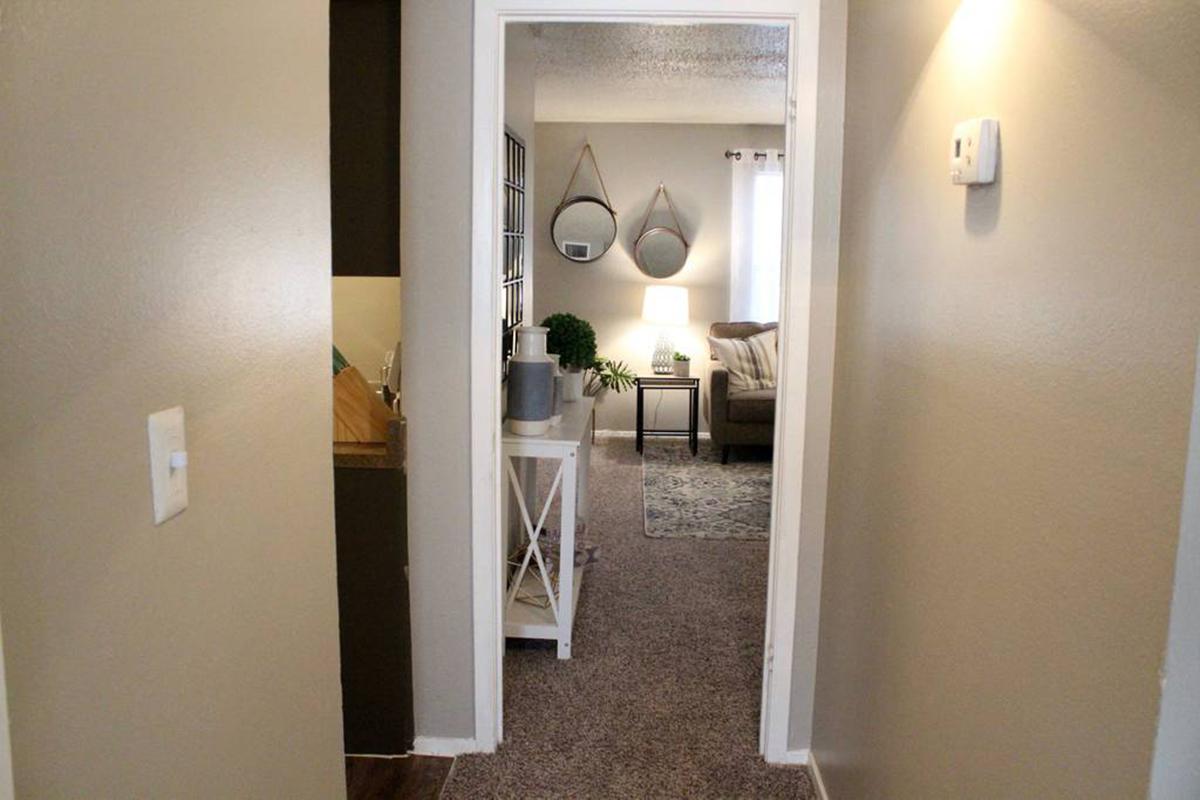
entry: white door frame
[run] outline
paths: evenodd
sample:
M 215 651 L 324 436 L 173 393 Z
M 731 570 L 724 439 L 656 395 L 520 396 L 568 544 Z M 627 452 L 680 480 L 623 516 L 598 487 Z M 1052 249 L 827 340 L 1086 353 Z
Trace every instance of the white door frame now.
M 2 632 L 0 632 L 0 800 L 12 800 L 15 795 L 11 756 L 11 742 L 9 726 L 7 691 Z
M 503 658 L 501 516 L 498 277 L 501 214 L 499 168 L 502 161 L 505 23 L 551 21 L 785 24 L 790 29 L 784 213 L 788 222 L 782 279 L 779 376 L 773 486 L 795 488 L 773 491 L 760 741 L 761 753 L 772 763 L 805 762 L 808 756 L 819 605 L 820 560 L 824 533 L 824 492 L 827 480 L 829 412 L 832 393 L 833 308 L 813 314 L 810 302 L 833 303 L 836 270 L 841 151 L 841 116 L 844 73 L 818 77 L 822 14 L 832 8 L 844 24 L 844 0 L 475 0 L 473 83 L 471 406 L 472 553 L 475 749 L 491 753 L 502 739 L 502 662 Z M 822 159 L 837 160 L 827 185 L 818 186 L 818 95 L 822 102 L 822 126 L 836 132 L 822 136 Z M 788 743 L 792 708 L 803 715 L 801 741 Z M 825 46 L 835 48 L 834 64 L 843 64 L 845 26 Z M 801 552 L 805 554 L 805 592 L 798 592 Z M 812 507 L 804 509 L 805 530 L 801 530 L 802 498 Z M 801 693 L 793 698 L 793 672 Z

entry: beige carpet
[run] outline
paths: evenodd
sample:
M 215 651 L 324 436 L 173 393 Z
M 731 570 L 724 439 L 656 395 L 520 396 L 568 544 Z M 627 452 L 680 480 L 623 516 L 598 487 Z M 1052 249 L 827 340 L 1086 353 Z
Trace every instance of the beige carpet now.
M 642 466 L 630 439 L 599 440 L 593 452 L 590 539 L 600 544 L 599 562 L 586 568 L 571 660 L 559 662 L 551 643 L 510 643 L 505 657 L 505 743 L 495 755 L 462 757 L 456 761 L 443 798 L 815 798 L 809 775 L 803 767 L 768 767 L 756 753 L 768 553 L 766 542 L 647 538 L 643 533 Z

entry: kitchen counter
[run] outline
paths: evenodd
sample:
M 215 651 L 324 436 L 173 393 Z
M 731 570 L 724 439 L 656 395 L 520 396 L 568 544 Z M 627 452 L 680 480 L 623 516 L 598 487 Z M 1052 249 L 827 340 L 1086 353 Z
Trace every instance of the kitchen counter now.
M 334 467 L 377 469 L 404 469 L 406 450 L 406 421 L 402 418 L 398 418 L 389 423 L 389 441 L 385 443 L 333 442 Z
M 408 754 L 413 744 L 413 706 L 406 518 L 405 427 L 401 418 L 388 421 L 388 443 L 334 443 L 334 489 L 344 752 L 394 756 Z

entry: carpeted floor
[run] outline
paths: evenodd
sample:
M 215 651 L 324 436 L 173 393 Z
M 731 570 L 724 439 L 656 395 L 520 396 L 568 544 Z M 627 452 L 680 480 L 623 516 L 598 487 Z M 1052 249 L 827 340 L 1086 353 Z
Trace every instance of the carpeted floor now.
M 642 465 L 630 439 L 599 440 L 592 453 L 590 538 L 600 543 L 600 560 L 585 572 L 571 661 L 557 661 L 553 643 L 510 643 L 505 657 L 505 743 L 495 755 L 459 757 L 443 794 L 443 798 L 790 798 L 806 800 L 816 797 L 804 767 L 768 767 L 757 754 L 768 543 L 757 541 L 649 538 L 643 532 Z

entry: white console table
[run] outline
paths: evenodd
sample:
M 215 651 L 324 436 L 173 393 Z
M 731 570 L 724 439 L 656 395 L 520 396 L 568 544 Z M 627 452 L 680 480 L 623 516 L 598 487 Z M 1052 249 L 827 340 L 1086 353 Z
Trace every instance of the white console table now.
M 556 640 L 558 659 L 570 659 L 573 622 L 582 580 L 582 569 L 574 566 L 576 527 L 587 517 L 587 490 L 590 455 L 590 421 L 595 399 L 586 397 L 576 402 L 563 404 L 563 420 L 542 436 L 532 437 L 514 435 L 506 423 L 502 436 L 502 467 L 515 494 L 515 501 L 527 538 L 519 566 L 509 580 L 505 601 L 505 637 Z M 555 495 L 561 498 L 561 534 L 557 592 L 548 573 L 539 542 Z M 532 477 L 518 467 L 517 459 L 536 459 L 557 462 L 557 471 L 544 500 L 537 494 L 535 469 Z M 517 594 L 541 601 L 545 607 L 517 600 Z M 533 506 L 540 509 L 535 523 L 526 498 L 534 498 Z M 531 481 L 536 485 L 526 486 L 522 480 Z

